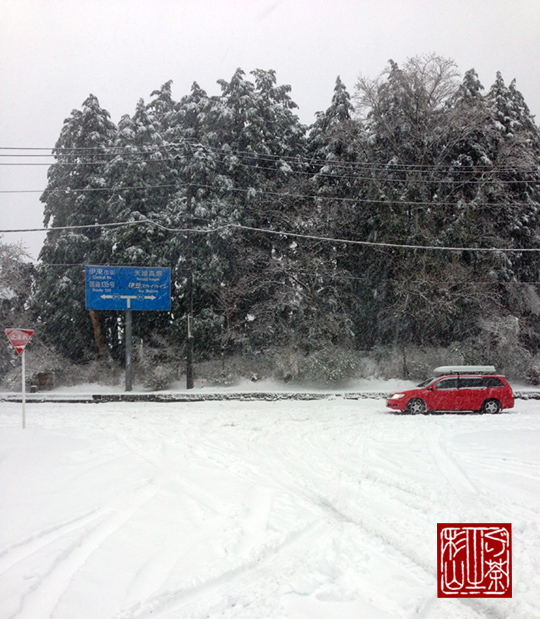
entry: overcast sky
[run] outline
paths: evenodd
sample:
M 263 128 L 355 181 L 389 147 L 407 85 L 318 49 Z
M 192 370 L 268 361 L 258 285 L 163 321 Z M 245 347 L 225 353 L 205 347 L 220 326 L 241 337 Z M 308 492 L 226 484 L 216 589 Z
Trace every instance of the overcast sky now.
M 410 57 L 431 52 L 454 59 L 462 73 L 474 67 L 487 90 L 500 70 L 508 85 L 514 77 L 533 114 L 540 118 L 540 0 L 0 0 L 0 147 L 52 147 L 57 140 L 64 119 L 92 93 L 117 123 L 123 114 L 132 114 L 139 98 L 150 99 L 150 92 L 173 79 L 173 95 L 176 100 L 187 94 L 194 80 L 210 94 L 218 94 L 217 79 L 230 79 L 236 69 L 276 69 L 278 83 L 291 85 L 299 116 L 305 124 L 313 123 L 315 111 L 328 108 L 338 74 L 352 94 L 358 76 L 376 77 L 391 58 L 400 64 Z M 0 194 L 0 230 L 43 226 L 43 207 L 37 194 Z M 46 166 L 1 166 L 0 171 L 0 190 L 44 190 L 46 183 Z M 43 233 L 9 234 L 2 236 L 5 242 L 23 241 L 34 257 L 38 255 Z M 0 162 L 15 161 L 1 156 Z

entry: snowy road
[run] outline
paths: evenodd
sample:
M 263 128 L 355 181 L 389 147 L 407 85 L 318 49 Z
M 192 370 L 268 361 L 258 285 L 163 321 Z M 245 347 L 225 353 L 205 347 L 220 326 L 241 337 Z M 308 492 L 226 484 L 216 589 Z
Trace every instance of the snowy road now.
M 320 401 L 72 404 L 27 404 L 27 429 L 20 428 L 21 405 L 0 403 L 0 619 L 134 619 L 241 618 L 254 619 L 461 618 L 532 619 L 540 617 L 540 403 L 517 400 L 515 410 L 499 415 L 438 415 L 400 416 L 387 411 L 382 400 L 349 401 L 338 398 Z M 513 599 L 436 599 L 436 524 L 440 522 L 512 522 L 513 531 Z

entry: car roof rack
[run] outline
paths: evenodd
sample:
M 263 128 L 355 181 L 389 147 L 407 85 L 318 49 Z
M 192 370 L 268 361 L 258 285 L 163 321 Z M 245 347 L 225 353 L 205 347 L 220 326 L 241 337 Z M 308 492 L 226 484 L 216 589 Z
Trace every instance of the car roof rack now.
M 469 366 L 463 365 L 461 366 L 443 366 L 436 368 L 433 372 L 435 376 L 448 375 L 480 374 L 495 374 L 496 370 L 494 366 L 490 365 L 480 366 Z

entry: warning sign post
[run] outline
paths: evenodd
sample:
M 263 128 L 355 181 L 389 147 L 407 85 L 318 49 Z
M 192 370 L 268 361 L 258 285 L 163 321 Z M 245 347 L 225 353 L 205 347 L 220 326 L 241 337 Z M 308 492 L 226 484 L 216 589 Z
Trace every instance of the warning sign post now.
M 8 339 L 16 351 L 22 358 L 22 428 L 24 429 L 26 424 L 25 413 L 26 380 L 25 377 L 25 358 L 24 351 L 26 346 L 34 333 L 34 331 L 29 329 L 7 328 L 9 329 L 5 329 L 5 333 Z

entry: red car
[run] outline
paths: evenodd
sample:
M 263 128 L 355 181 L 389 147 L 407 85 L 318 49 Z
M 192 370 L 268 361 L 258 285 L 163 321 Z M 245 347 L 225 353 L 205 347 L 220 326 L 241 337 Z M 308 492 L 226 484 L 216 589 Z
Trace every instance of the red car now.
M 417 414 L 432 411 L 478 411 L 491 414 L 498 413 L 503 409 L 513 408 L 514 404 L 513 391 L 504 376 L 497 375 L 494 366 L 445 366 L 434 370 L 435 377 L 421 383 L 417 388 L 398 392 L 392 395 L 387 401 L 387 406 L 392 409 Z

